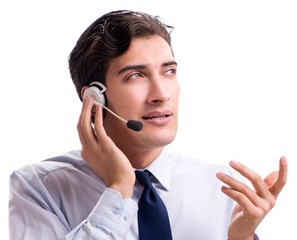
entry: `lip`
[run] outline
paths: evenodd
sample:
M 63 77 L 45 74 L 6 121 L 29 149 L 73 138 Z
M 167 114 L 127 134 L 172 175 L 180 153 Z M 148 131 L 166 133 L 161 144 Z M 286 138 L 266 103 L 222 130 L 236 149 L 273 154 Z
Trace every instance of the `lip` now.
M 162 111 L 154 111 L 147 114 L 143 116 L 142 115 L 142 119 L 146 122 L 147 122 L 160 126 L 166 125 L 170 120 L 173 115 L 173 112 L 169 110 L 166 110 Z

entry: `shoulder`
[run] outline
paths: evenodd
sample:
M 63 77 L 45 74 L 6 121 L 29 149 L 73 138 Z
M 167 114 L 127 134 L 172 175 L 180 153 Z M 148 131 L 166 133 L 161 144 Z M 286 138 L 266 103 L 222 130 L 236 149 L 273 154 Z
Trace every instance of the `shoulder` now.
M 81 158 L 79 149 L 74 151 L 72 151 L 50 158 L 49 158 L 37 163 L 28 164 L 17 169 L 13 171 L 11 175 L 11 179 L 15 178 L 22 179 L 27 181 L 31 181 L 36 178 L 40 179 L 48 175 L 55 173 L 55 174 L 62 170 L 65 171 L 73 169 L 80 169 L 87 163 Z

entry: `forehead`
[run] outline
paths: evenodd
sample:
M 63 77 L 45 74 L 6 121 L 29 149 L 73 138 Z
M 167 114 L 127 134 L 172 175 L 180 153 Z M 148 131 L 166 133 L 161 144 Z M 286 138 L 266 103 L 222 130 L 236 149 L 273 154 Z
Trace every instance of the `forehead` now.
M 174 57 L 170 46 L 162 37 L 158 36 L 149 36 L 151 37 L 140 38 L 136 38 L 132 40 L 130 46 L 126 52 L 126 53 L 116 58 L 111 61 L 107 72 L 116 71 L 126 66 L 133 65 L 144 65 L 148 67 L 157 66 L 155 67 L 161 66 L 164 62 L 173 61 Z

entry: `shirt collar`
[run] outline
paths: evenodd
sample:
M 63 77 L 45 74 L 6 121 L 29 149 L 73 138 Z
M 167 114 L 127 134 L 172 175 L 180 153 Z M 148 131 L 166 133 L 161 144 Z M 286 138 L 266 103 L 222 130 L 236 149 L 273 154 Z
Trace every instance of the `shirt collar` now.
M 170 188 L 170 182 L 171 164 L 169 156 L 169 152 L 164 148 L 160 154 L 146 169 L 150 171 L 159 182 L 164 189 L 168 191 Z

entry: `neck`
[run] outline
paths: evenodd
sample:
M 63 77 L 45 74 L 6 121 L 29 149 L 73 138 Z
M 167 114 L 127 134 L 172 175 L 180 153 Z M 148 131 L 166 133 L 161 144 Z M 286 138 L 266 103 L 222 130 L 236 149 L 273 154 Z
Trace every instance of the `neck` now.
M 136 169 L 143 169 L 147 167 L 159 156 L 163 149 L 163 147 L 160 148 L 143 150 L 128 151 L 124 151 L 125 154 L 128 158 L 131 163 L 132 166 Z

